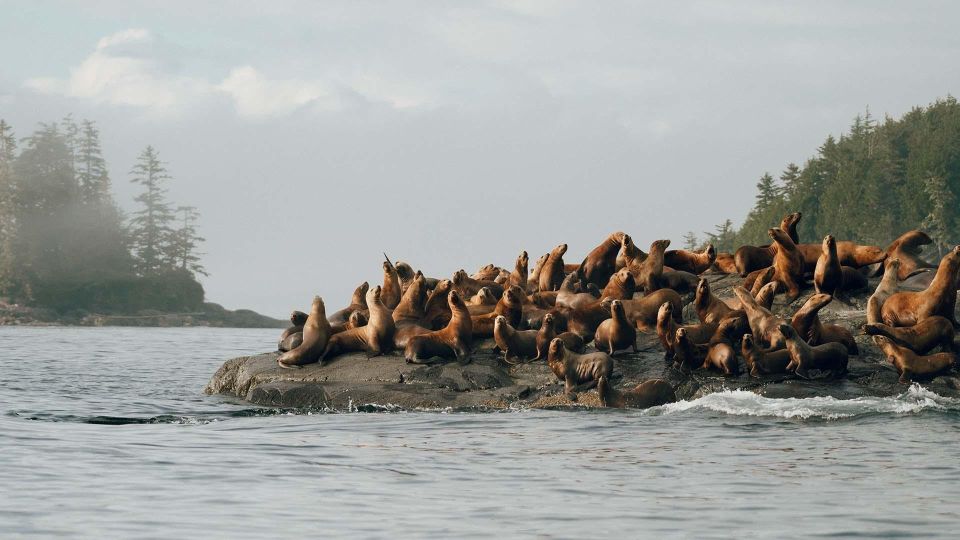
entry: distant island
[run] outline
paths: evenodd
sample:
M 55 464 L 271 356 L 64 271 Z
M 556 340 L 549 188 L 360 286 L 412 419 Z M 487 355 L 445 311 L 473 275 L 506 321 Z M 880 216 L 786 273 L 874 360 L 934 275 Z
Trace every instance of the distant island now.
M 99 131 L 94 121 L 86 120 L 76 123 L 70 115 L 59 122 L 43 123 L 29 136 L 18 141 L 11 126 L 0 118 L 0 324 L 75 324 L 79 325 L 280 327 L 284 322 L 246 310 L 229 311 L 217 304 L 206 302 L 203 288 L 196 276 L 207 274 L 201 262 L 199 247 L 204 240 L 196 231 L 199 210 L 189 205 L 176 206 L 167 199 L 165 184 L 171 178 L 153 146 L 144 149 L 129 172 L 130 181 L 143 187 L 135 201 L 139 208 L 127 217 L 113 199 L 109 170 L 101 151 Z

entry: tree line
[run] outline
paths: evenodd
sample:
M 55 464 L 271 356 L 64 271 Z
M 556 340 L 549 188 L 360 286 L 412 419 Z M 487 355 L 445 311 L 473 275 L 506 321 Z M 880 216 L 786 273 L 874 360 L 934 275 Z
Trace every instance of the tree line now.
M 925 107 L 916 107 L 898 119 L 887 117 L 878 122 L 868 111 L 855 117 L 848 132 L 837 138 L 829 136 L 812 157 L 801 166 L 791 163 L 776 177 L 767 172 L 758 180 L 755 204 L 738 230 L 729 219 L 701 238 L 691 232 L 685 238 L 686 246 L 696 248 L 712 242 L 719 251 L 734 252 L 739 246 L 769 244 L 767 229 L 778 225 L 783 215 L 797 210 L 804 214 L 797 230 L 802 242 L 818 242 L 828 233 L 842 239 L 884 246 L 907 230 L 922 229 L 934 240 L 933 250 L 941 255 L 960 239 L 960 206 L 956 203 L 960 189 L 960 105 L 954 97 L 948 96 Z
M 203 240 L 196 232 L 197 209 L 190 206 L 174 206 L 167 198 L 166 184 L 171 178 L 154 147 L 146 146 L 129 173 L 130 181 L 144 188 L 134 201 L 139 205 L 129 218 L 118 207 L 112 195 L 110 174 L 101 150 L 100 133 L 94 121 L 76 122 L 70 115 L 59 122 L 41 123 L 32 134 L 18 141 L 12 127 L 0 118 L 0 296 L 7 302 L 65 310 L 86 310 L 101 313 L 128 313 L 146 309 L 173 311 L 197 309 L 203 302 L 203 289 L 196 277 L 205 274 L 198 249 Z

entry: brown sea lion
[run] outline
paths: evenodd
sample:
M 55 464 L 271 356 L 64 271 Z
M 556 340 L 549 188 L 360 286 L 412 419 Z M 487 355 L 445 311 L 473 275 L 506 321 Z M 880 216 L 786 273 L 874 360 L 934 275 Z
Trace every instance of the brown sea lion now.
M 644 409 L 678 401 L 675 392 L 667 381 L 660 379 L 655 379 L 644 381 L 632 389 L 616 390 L 605 376 L 599 376 L 597 386 L 598 394 L 602 407 Z
M 779 330 L 779 326 L 784 323 L 783 319 L 774 315 L 767 309 L 760 306 L 747 290 L 741 287 L 735 287 L 734 292 L 739 299 L 746 314 L 750 330 L 758 344 L 766 344 L 769 351 L 784 348 L 784 337 Z
M 480 305 L 492 306 L 496 304 L 498 300 L 488 287 L 482 287 L 477 294 L 473 296 L 466 301 L 466 305 L 471 306 L 482 306 Z
M 841 291 L 856 291 L 867 288 L 868 280 L 866 275 L 857 269 L 847 266 L 841 266 L 842 277 L 841 284 Z
M 571 273 L 564 278 L 556 296 L 555 303 L 556 306 L 570 309 L 577 309 L 596 302 L 597 298 L 590 294 L 585 292 L 579 292 L 579 276 L 575 273 Z
M 585 354 L 579 354 L 567 349 L 561 339 L 556 338 L 551 341 L 548 349 L 547 364 L 556 377 L 565 383 L 564 392 L 571 401 L 576 401 L 578 392 L 589 390 L 596 385 L 600 377 L 609 377 L 613 370 L 613 361 L 608 354 L 601 352 Z
M 773 262 L 774 272 L 773 281 L 780 282 L 780 289 L 784 290 L 789 300 L 792 301 L 799 297 L 804 276 L 802 257 L 795 244 L 788 234 L 781 230 L 772 228 L 767 231 L 777 246 Z
M 639 265 L 648 255 L 636 247 L 630 235 L 624 234 L 621 241 L 621 245 L 616 257 L 615 269 L 618 271 L 632 264 Z
M 539 280 L 550 254 L 551 253 L 546 253 L 538 258 L 532 272 L 531 272 L 527 282 L 527 293 L 534 293 L 539 291 Z
M 735 251 L 734 258 L 734 264 L 737 271 L 742 277 L 746 277 L 749 273 L 772 265 L 776 249 L 775 243 L 761 246 L 742 246 Z M 782 219 L 778 228 L 787 234 L 795 244 L 799 243 L 799 237 L 797 233 L 797 225 L 802 217 L 802 213 L 797 212 L 785 215 Z
M 495 320 L 497 316 L 504 316 L 511 325 L 516 328 L 520 327 L 523 318 L 523 306 L 524 294 L 518 286 L 510 286 L 503 294 L 491 313 L 480 315 L 471 315 L 471 322 L 472 334 L 474 338 L 493 338 Z
M 634 262 L 628 265 L 627 268 L 633 275 L 638 289 L 642 289 L 648 293 L 656 291 L 663 288 L 663 275 L 664 269 L 663 256 L 666 249 L 670 244 L 670 240 L 664 239 L 654 241 L 650 247 L 650 252 L 644 260 L 638 264 Z
M 957 354 L 950 352 L 943 352 L 922 356 L 907 348 L 899 346 L 886 336 L 876 336 L 875 341 L 900 374 L 899 383 L 908 384 L 915 379 L 924 380 L 929 380 L 952 369 L 957 363 Z
M 564 317 L 567 324 L 568 331 L 575 333 L 586 343 L 592 340 L 599 325 L 610 316 L 609 300 L 605 301 L 595 301 L 587 305 L 579 307 L 575 309 L 561 308 L 557 308 L 556 313 Z
M 302 333 L 303 327 L 309 315 L 301 311 L 295 310 L 290 315 L 291 326 L 283 331 L 278 342 L 278 351 L 285 352 L 294 348 L 298 345 L 292 345 L 291 336 L 295 334 L 301 334 L 297 341 L 302 341 Z
M 353 291 L 350 303 L 347 307 L 336 312 L 328 318 L 331 325 L 341 325 L 347 322 L 351 314 L 355 311 L 366 311 L 367 307 L 365 297 L 369 289 L 369 282 L 364 281 Z
M 832 377 L 840 377 L 847 373 L 848 356 L 847 349 L 843 344 L 831 342 L 815 346 L 808 345 L 789 324 L 781 324 L 778 329 L 785 339 L 786 347 L 790 354 L 791 360 L 786 369 L 794 372 L 798 377 L 809 378 L 808 370 L 817 369 L 823 371 L 830 371 Z
M 738 273 L 735 260 L 734 255 L 726 252 L 719 252 L 712 268 L 715 271 L 719 273 L 728 274 Z
M 776 374 L 787 373 L 787 367 L 790 363 L 791 359 L 789 350 L 783 349 L 767 352 L 765 352 L 755 344 L 752 334 L 745 334 L 742 339 L 741 351 L 743 355 L 751 376 L 756 377 L 767 374 Z
M 472 321 L 460 295 L 456 290 L 451 290 L 447 296 L 449 309 L 452 315 L 449 322 L 445 328 L 424 334 L 411 337 L 407 343 L 404 354 L 407 363 L 428 363 L 434 358 L 465 360 L 468 358 L 472 344 Z
M 736 376 L 740 374 L 739 364 L 734 346 L 734 340 L 739 340 L 738 329 L 738 321 L 734 318 L 728 318 L 721 321 L 715 333 L 711 338 L 708 344 L 708 350 L 701 367 L 715 369 L 720 371 L 726 376 Z
M 838 257 L 842 266 L 848 266 L 856 269 L 883 261 L 887 257 L 885 252 L 881 247 L 866 245 L 860 245 L 850 241 L 837 241 L 837 248 Z M 817 262 L 822 252 L 821 244 L 802 243 L 797 245 L 797 249 L 801 255 L 804 272 L 814 272 Z
M 620 230 L 612 233 L 596 247 L 590 251 L 582 263 L 580 271 L 582 280 L 588 283 L 592 283 L 602 289 L 617 269 L 616 264 L 617 255 L 620 249 L 624 235 Z
M 898 292 L 890 296 L 883 305 L 881 311 L 883 322 L 890 326 L 911 326 L 927 318 L 937 315 L 945 317 L 956 327 L 958 326 L 955 315 L 958 285 L 957 280 L 957 273 L 960 266 L 960 244 L 942 258 L 935 276 L 928 288 L 921 292 L 904 291 Z
M 930 245 L 933 241 L 927 234 L 919 230 L 913 230 L 905 233 L 895 240 L 887 247 L 886 252 L 888 259 L 895 258 L 899 259 L 901 263 L 897 273 L 897 279 L 902 281 L 919 270 L 926 269 L 936 269 L 935 265 L 919 257 L 924 245 Z M 885 267 L 884 272 L 888 271 Z
M 760 288 L 760 289 L 754 297 L 759 305 L 764 308 L 770 310 L 773 304 L 778 286 L 778 283 L 769 283 Z M 736 305 L 739 306 L 739 300 Z
M 504 352 L 504 360 L 508 363 L 512 363 L 511 358 L 528 359 L 532 359 L 538 357 L 537 346 L 537 330 L 527 330 L 519 331 L 509 324 L 505 316 L 499 315 L 494 319 L 494 326 L 493 337 L 498 348 Z
M 881 309 L 884 303 L 889 297 L 898 291 L 897 280 L 901 263 L 899 258 L 894 257 L 884 261 L 885 270 L 876 290 L 868 300 L 866 310 L 866 317 L 867 323 L 871 324 L 882 323 Z
M 366 298 L 370 314 L 369 322 L 364 326 L 347 330 L 331 336 L 320 358 L 321 363 L 342 353 L 354 351 L 366 351 L 371 358 L 391 352 L 394 347 L 394 333 L 396 328 L 391 311 L 382 303 L 382 289 L 379 285 L 368 291 Z
M 493 281 L 483 280 L 476 280 L 467 275 L 465 270 L 461 269 L 453 274 L 451 281 L 452 281 L 454 289 L 459 293 L 462 298 L 468 298 L 478 293 L 481 288 L 487 287 L 494 296 L 498 298 L 502 296 L 504 290 L 504 286 Z
M 480 281 L 492 281 L 501 274 L 502 269 L 494 264 L 488 264 L 481 267 L 475 272 L 468 276 L 472 279 Z
M 678 293 L 670 289 L 661 289 L 638 299 L 622 301 L 627 317 L 640 331 L 655 331 L 658 311 L 664 302 L 670 302 L 672 309 L 672 315 L 677 322 L 682 322 L 682 301 Z
M 675 356 L 676 338 L 676 331 L 681 327 L 675 319 L 673 305 L 669 302 L 665 302 L 658 308 L 656 331 L 658 338 L 665 351 L 665 360 L 670 361 Z M 714 322 L 682 326 L 693 344 L 706 344 L 717 330 L 719 321 Z
M 324 301 L 318 296 L 314 296 L 310 312 L 303 328 L 303 336 L 302 343 L 297 347 L 280 355 L 277 360 L 280 367 L 293 367 L 317 362 L 322 354 L 330 337 L 331 329 L 330 324 L 326 317 Z
M 944 351 L 950 352 L 954 350 L 955 329 L 952 323 L 944 317 L 938 316 L 932 316 L 920 322 L 913 326 L 896 328 L 880 323 L 866 324 L 863 329 L 867 335 L 884 336 L 894 341 L 897 345 L 908 348 L 919 354 L 926 354 L 938 346 Z
M 621 299 L 632 299 L 636 289 L 636 284 L 632 274 L 626 269 L 621 269 L 612 275 L 600 295 L 601 298 Z
M 356 311 L 351 314 L 347 322 L 341 325 L 331 325 L 331 336 L 347 330 L 364 326 L 368 323 L 368 315 L 369 311 Z
M 694 291 L 700 278 L 696 275 L 689 272 L 674 270 L 668 270 L 665 268 L 661 275 L 661 283 L 662 287 L 672 289 L 680 293 L 686 293 Z
M 846 347 L 848 354 L 855 355 L 859 353 L 857 344 L 851 332 L 843 326 L 831 324 L 823 324 L 820 320 L 818 314 L 820 310 L 831 302 L 834 297 L 823 293 L 818 293 L 811 296 L 793 316 L 790 323 L 798 335 L 810 345 L 814 346 L 826 343 L 840 343 Z
M 451 312 L 449 308 L 448 294 L 453 288 L 453 283 L 449 280 L 440 280 L 428 297 L 425 307 L 425 314 L 422 323 L 422 325 L 431 329 L 440 329 L 446 326 L 450 320 L 451 316 Z
M 814 277 L 814 284 L 816 293 L 822 293 L 833 296 L 842 288 L 843 280 L 843 273 L 837 251 L 836 239 L 831 235 L 826 235 L 823 240 L 821 249 L 821 253 L 815 266 Z
M 400 301 L 392 313 L 392 318 L 396 325 L 401 325 L 407 323 L 420 324 L 425 315 L 425 306 L 427 299 L 427 292 L 426 281 L 423 275 L 418 272 L 403 294 Z
M 638 352 L 636 343 L 637 333 L 636 328 L 632 322 L 627 319 L 621 300 L 616 299 L 611 301 L 610 308 L 611 318 L 604 320 L 597 328 L 594 339 L 595 345 L 599 350 L 606 350 L 612 356 L 615 351 L 630 348 L 634 353 Z
M 537 332 L 536 341 L 537 354 L 535 359 L 545 359 L 549 345 L 554 338 L 558 338 L 562 340 L 566 348 L 575 352 L 582 353 L 585 349 L 585 345 L 583 339 L 578 335 L 572 332 L 563 332 L 558 334 L 556 328 L 556 315 L 552 313 L 547 313 L 543 318 L 540 328 Z
M 510 285 L 515 285 L 521 288 L 525 292 L 527 291 L 528 275 L 528 267 L 529 259 L 527 251 L 523 250 L 518 256 L 515 262 L 515 267 L 509 276 L 508 283 Z
M 396 269 L 388 259 L 383 264 L 383 282 L 381 298 L 385 306 L 389 309 L 394 309 L 399 302 L 402 294 L 398 275 Z
M 681 327 L 676 330 L 674 342 L 674 362 L 673 367 L 687 373 L 702 367 L 709 347 L 705 344 L 695 344 L 690 340 L 685 328 Z
M 743 286 L 749 290 L 754 297 L 755 297 L 760 288 L 769 283 L 773 282 L 773 278 L 776 270 L 776 268 L 772 265 L 763 269 L 756 270 L 752 272 L 744 279 Z
M 694 307 L 699 320 L 703 323 L 717 323 L 731 314 L 734 310 L 725 302 L 712 294 L 708 281 L 702 278 L 698 282 L 694 299 Z
M 664 252 L 664 264 L 676 270 L 690 273 L 696 275 L 703 273 L 713 265 L 717 257 L 717 252 L 715 248 L 712 244 L 708 244 L 701 252 L 697 252 L 685 250 L 672 250 Z
M 544 265 L 543 270 L 539 273 L 538 291 L 551 291 L 558 290 L 565 277 L 563 256 L 567 250 L 567 244 L 560 244 L 552 250 Z

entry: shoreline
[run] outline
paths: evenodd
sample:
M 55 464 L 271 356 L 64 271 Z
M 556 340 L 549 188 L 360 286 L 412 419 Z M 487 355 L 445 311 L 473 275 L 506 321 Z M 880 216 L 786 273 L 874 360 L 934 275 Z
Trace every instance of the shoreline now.
M 269 317 L 247 309 L 228 310 L 216 303 L 204 303 L 204 310 L 182 313 L 166 313 L 158 311 L 146 310 L 131 314 L 101 314 L 78 310 L 66 313 L 59 313 L 51 309 L 16 305 L 0 306 L 0 326 L 61 327 L 154 327 L 158 328 L 177 327 L 218 327 L 241 328 L 284 328 L 289 322 Z

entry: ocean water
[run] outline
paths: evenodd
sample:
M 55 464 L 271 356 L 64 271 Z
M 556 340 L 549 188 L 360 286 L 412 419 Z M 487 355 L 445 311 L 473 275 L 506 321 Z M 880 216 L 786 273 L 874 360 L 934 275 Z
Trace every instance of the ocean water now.
M 270 349 L 277 330 L 3 327 L 0 338 L 0 537 L 165 538 L 474 538 L 719 538 L 958 537 L 960 486 L 960 402 L 912 385 L 896 398 L 839 401 L 827 398 L 774 400 L 735 390 L 644 411 L 599 410 L 468 413 L 445 411 L 342 412 L 270 410 L 201 392 L 223 359 Z

